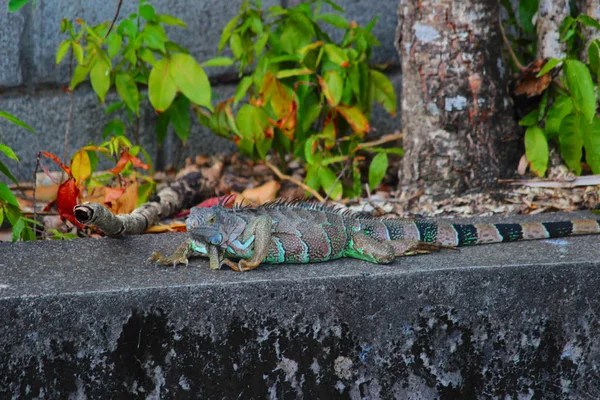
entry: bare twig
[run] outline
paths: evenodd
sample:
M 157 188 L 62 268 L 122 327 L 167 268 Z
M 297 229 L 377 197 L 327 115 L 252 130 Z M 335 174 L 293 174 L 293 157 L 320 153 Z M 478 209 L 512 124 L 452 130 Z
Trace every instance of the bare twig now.
M 120 9 L 122 4 L 122 0 L 120 0 L 118 1 L 117 10 L 113 19 L 105 36 L 105 40 L 107 38 L 111 31 L 117 19 L 120 12 Z
M 68 147 L 70 132 L 72 116 L 74 104 L 72 90 L 68 89 L 69 103 L 69 107 L 67 119 L 67 123 L 66 127 L 64 145 L 63 161 L 66 165 L 68 156 Z M 73 57 L 73 48 L 70 52 L 69 67 L 69 77 L 73 76 L 72 75 Z
M 393 134 L 387 135 L 386 135 L 377 140 L 369 142 L 361 143 L 357 145 L 356 150 L 364 149 L 365 148 L 374 147 L 393 141 L 401 139 L 403 136 L 402 132 L 401 132 Z
M 33 220 L 37 222 L 37 217 L 36 196 L 36 192 L 37 180 L 36 178 L 40 163 L 40 158 L 41 154 L 42 153 L 38 152 L 36 160 L 36 164 L 34 169 L 33 178 Z M 37 235 L 38 229 L 38 225 L 34 223 L 34 228 L 33 228 Z
M 517 67 L 523 73 L 526 69 L 526 67 L 522 65 L 518 59 L 513 51 L 509 42 L 506 36 L 502 23 L 501 18 L 499 13 L 498 16 L 498 23 L 502 38 L 506 46 L 508 52 L 512 60 Z
M 265 165 L 273 171 L 279 178 L 283 180 L 287 180 L 299 186 L 310 193 L 321 202 L 325 202 L 325 199 L 316 191 L 297 179 L 283 173 L 276 167 L 268 161 L 265 160 Z
M 347 169 L 348 163 L 346 163 L 343 168 L 339 175 L 337 177 L 329 191 L 326 195 L 325 199 L 324 199 L 323 203 L 327 202 L 337 183 L 341 178 Z

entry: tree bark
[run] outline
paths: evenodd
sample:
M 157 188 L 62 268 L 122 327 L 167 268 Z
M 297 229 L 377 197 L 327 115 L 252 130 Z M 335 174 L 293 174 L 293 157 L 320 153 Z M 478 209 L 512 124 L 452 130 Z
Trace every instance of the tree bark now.
M 600 2 L 597 0 L 575 0 L 575 6 L 578 14 L 585 14 L 592 17 L 596 19 L 600 19 Z M 580 53 L 580 60 L 588 63 L 588 50 L 589 46 L 594 39 L 600 39 L 600 34 L 598 30 L 594 28 L 590 27 L 584 27 L 582 31 L 585 43 Z
M 560 42 L 560 38 L 559 27 L 564 18 L 570 15 L 570 9 L 569 0 L 539 0 L 536 28 L 538 41 L 537 50 L 537 59 L 556 58 L 563 58 L 566 54 L 566 44 Z
M 509 98 L 507 85 L 508 71 L 501 57 L 501 38 L 498 27 L 498 0 L 469 0 L 460 2 L 449 0 L 401 0 L 398 11 L 399 23 L 396 35 L 396 45 L 400 56 L 403 76 L 402 103 L 402 115 L 405 155 L 399 176 L 401 184 L 406 189 L 416 186 L 433 196 L 458 194 L 472 188 L 485 188 L 493 186 L 498 178 L 510 176 L 515 169 L 521 153 L 519 130 Z

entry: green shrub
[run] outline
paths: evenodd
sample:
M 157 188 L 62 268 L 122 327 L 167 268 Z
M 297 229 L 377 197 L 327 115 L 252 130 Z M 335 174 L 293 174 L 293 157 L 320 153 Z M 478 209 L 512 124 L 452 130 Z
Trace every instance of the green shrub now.
M 316 0 L 304 2 L 293 8 L 270 7 L 265 14 L 260 1 L 243 1 L 239 13 L 224 28 L 219 45 L 221 51 L 228 44 L 234 59 L 221 57 L 205 62 L 205 66 L 238 64 L 241 79 L 234 97 L 218 104 L 212 113 L 196 108 L 199 120 L 217 134 L 235 142 L 242 153 L 256 159 L 264 159 L 272 151 L 283 164 L 292 157 L 302 160 L 306 165 L 306 183 L 315 190 L 321 189 L 335 199 L 360 195 L 362 182 L 358 162 L 365 157 L 360 155 L 358 150 L 378 153 L 370 166 L 369 179 L 372 189 L 381 182 L 388 164 L 387 152 L 401 153 L 401 149 L 391 149 L 372 147 L 361 149 L 360 145 L 370 128 L 368 120 L 373 102 L 378 101 L 390 114 L 395 115 L 397 101 L 393 86 L 384 74 L 368 66 L 373 47 L 380 44 L 371 32 L 376 19 L 362 28 L 342 15 L 343 9 L 331 1 Z M 321 28 L 320 23 L 331 25 L 342 33 L 342 39 L 338 44 Z M 335 12 L 322 13 L 323 2 Z

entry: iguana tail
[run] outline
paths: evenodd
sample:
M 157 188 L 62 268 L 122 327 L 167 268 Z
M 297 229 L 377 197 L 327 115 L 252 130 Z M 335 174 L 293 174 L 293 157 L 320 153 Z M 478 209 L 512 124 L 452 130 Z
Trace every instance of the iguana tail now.
M 382 219 L 383 224 L 387 229 L 387 235 L 390 240 L 414 239 L 424 242 L 441 244 L 447 246 L 463 246 L 490 243 L 509 242 L 521 240 L 528 240 L 552 238 L 579 235 L 600 234 L 600 220 L 577 220 L 553 222 L 496 224 L 447 224 L 424 221 L 409 222 L 390 219 Z M 376 229 L 381 236 L 381 229 Z

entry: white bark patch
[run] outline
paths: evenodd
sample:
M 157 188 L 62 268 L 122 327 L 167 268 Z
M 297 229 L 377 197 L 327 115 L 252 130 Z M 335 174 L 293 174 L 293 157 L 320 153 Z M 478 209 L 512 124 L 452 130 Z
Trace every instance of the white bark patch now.
M 440 37 L 440 33 L 434 28 L 429 25 L 424 24 L 417 22 L 414 26 L 415 35 L 418 40 L 425 43 L 429 43 L 432 42 Z
M 464 97 L 459 95 L 459 96 L 454 97 L 445 99 L 445 111 L 450 112 L 454 110 L 463 110 L 465 107 L 467 103 L 467 99 Z
M 431 102 L 429 104 L 428 102 L 427 108 L 431 115 L 438 116 L 440 115 L 440 113 L 439 109 L 435 103 Z

